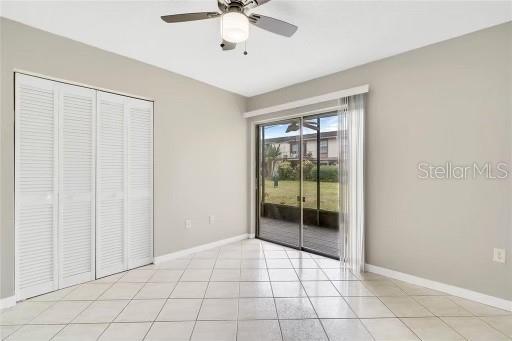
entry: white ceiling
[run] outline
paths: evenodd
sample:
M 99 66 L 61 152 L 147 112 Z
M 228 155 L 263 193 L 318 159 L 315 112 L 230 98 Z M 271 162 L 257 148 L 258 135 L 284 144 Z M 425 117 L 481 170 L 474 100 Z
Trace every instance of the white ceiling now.
M 335 72 L 512 20 L 512 1 L 493 2 L 489 1 L 425 1 L 297 1 L 274 0 L 258 8 L 255 12 L 291 22 L 299 26 L 298 32 L 291 38 L 286 38 L 255 28 L 251 30 L 247 46 L 249 55 L 244 57 L 242 48 L 232 51 L 221 51 L 219 44 L 219 19 L 177 24 L 165 24 L 159 17 L 165 14 L 216 10 L 216 0 L 200 1 L 183 1 L 14 1 L 3 1 L 1 11 L 2 16 L 66 37 L 173 71 L 242 95 L 251 96 Z

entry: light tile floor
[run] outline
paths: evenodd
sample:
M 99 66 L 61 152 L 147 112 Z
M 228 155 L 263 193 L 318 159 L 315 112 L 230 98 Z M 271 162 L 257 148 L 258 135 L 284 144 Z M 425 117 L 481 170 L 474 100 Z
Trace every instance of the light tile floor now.
M 463 340 L 512 340 L 512 313 L 425 288 L 390 279 L 370 273 L 354 274 L 340 266 L 338 262 L 319 256 L 252 239 L 228 245 L 157 265 L 151 265 L 30 299 L 0 312 L 0 334 L 2 339 L 13 340 L 103 341 L 178 340 L 300 341 L 327 340 L 430 340 L 434 341 Z

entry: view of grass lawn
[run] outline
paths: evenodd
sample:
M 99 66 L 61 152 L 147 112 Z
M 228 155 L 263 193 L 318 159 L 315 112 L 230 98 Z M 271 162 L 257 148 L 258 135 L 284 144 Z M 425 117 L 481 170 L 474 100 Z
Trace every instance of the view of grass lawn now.
M 274 181 L 266 179 L 265 182 L 265 193 L 264 202 L 269 203 L 280 204 L 292 206 L 298 206 L 297 197 L 300 193 L 299 181 L 280 180 L 278 183 L 278 187 L 274 187 L 273 182 Z M 338 197 L 339 183 L 335 182 L 320 182 L 320 191 L 321 195 L 320 200 L 320 209 L 337 212 L 338 210 Z M 316 195 L 317 186 L 315 181 L 304 181 L 304 195 L 306 199 L 303 207 L 317 209 L 317 193 Z

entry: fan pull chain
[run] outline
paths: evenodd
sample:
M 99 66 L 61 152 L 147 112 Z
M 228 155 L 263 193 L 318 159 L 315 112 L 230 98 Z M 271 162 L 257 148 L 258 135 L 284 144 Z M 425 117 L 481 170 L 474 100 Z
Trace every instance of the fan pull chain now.
M 247 55 L 248 55 L 247 48 L 247 39 L 244 43 L 244 53 L 242 54 Z

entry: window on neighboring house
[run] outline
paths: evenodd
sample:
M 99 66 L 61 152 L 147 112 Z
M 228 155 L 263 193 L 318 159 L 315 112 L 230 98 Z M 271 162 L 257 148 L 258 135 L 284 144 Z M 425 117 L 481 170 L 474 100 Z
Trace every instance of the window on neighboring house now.
M 328 140 L 320 140 L 320 157 L 327 157 L 328 155 Z
M 295 158 L 298 157 L 298 147 L 299 147 L 298 143 L 291 143 L 290 146 L 290 156 L 291 158 Z

